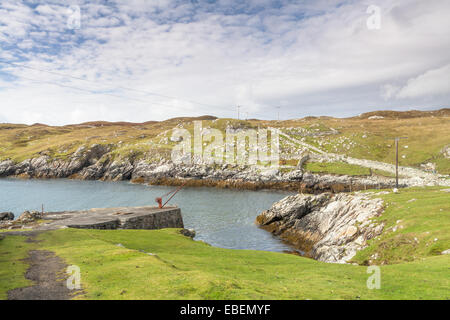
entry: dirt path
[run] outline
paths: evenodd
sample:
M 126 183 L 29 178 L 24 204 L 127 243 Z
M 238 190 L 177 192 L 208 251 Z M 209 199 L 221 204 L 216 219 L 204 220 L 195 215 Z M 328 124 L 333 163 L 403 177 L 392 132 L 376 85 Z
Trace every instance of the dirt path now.
M 8 300 L 67 300 L 72 298 L 76 294 L 80 294 L 80 292 L 75 292 L 67 288 L 66 284 L 66 280 L 68 276 L 65 271 L 67 266 L 62 259 L 56 256 L 53 252 L 42 250 L 33 250 L 29 252 L 29 256 L 25 261 L 30 264 L 30 266 L 25 275 L 26 279 L 32 280 L 35 284 L 29 287 L 20 288 L 14 289 L 8 292 Z
M 353 158 L 348 156 L 340 155 L 332 153 L 328 153 L 320 149 L 309 144 L 294 138 L 285 133 L 281 132 L 280 135 L 285 138 L 292 142 L 314 151 L 326 157 L 331 160 L 336 160 L 338 161 L 344 159 L 347 163 L 361 166 L 369 168 L 375 170 L 379 170 L 386 171 L 391 173 L 395 173 L 395 165 L 373 160 L 361 159 Z M 434 182 L 440 185 L 446 186 L 450 185 L 449 179 L 442 179 L 440 175 L 428 172 L 415 168 L 409 167 L 399 166 L 399 175 L 404 176 L 410 179 L 423 180 L 422 183 L 424 185 L 430 182 Z

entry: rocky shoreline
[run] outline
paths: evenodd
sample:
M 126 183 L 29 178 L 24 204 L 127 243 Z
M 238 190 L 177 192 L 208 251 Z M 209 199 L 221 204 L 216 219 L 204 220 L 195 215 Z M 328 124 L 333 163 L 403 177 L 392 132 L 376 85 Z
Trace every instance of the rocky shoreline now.
M 89 148 L 81 147 L 67 159 L 52 159 L 49 155 L 44 155 L 18 163 L 8 160 L 0 162 L 0 177 L 41 178 L 68 178 L 86 180 L 102 180 L 113 181 L 130 180 L 137 183 L 144 183 L 166 185 L 178 185 L 187 180 L 187 186 L 208 186 L 228 188 L 251 189 L 275 189 L 306 192 L 311 193 L 352 191 L 376 188 L 391 188 L 394 184 L 394 179 L 378 176 L 340 176 L 328 174 L 314 174 L 302 171 L 301 166 L 293 167 L 288 170 L 234 165 L 212 166 L 204 164 L 179 165 L 164 159 L 157 162 L 152 162 L 145 160 L 112 160 L 107 155 L 110 151 L 108 146 L 102 145 L 94 145 Z M 417 185 L 417 181 L 411 181 L 404 179 L 400 181 L 402 186 Z
M 307 256 L 321 261 L 335 263 L 347 263 L 357 252 L 365 247 L 368 240 L 380 235 L 384 227 L 383 223 L 375 223 L 370 219 L 381 214 L 384 209 L 383 201 L 378 198 L 373 198 L 371 193 L 337 194 L 324 193 L 319 195 L 310 195 L 300 194 L 286 197 L 273 205 L 270 209 L 260 214 L 255 222 L 264 229 L 304 252 Z

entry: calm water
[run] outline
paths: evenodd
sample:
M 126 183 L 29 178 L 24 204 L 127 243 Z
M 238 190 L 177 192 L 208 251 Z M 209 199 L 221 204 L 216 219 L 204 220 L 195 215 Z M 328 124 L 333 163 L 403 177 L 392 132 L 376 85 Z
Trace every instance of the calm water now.
M 196 240 L 202 240 L 212 245 L 225 248 L 276 251 L 281 251 L 291 249 L 267 232 L 258 228 L 254 223 L 256 216 L 261 212 L 269 208 L 275 202 L 290 194 L 285 192 L 262 191 L 225 190 L 213 188 L 183 188 L 169 204 L 176 204 L 181 208 L 185 227 L 195 229 L 197 234 Z M 53 180 L 30 180 L 0 179 L 0 212 L 11 211 L 17 216 L 26 210 L 40 210 L 43 203 L 45 211 L 78 210 L 106 207 L 156 205 L 154 200 L 157 196 L 161 196 L 174 188 L 161 186 L 149 186 L 120 182 L 82 181 L 61 179 Z

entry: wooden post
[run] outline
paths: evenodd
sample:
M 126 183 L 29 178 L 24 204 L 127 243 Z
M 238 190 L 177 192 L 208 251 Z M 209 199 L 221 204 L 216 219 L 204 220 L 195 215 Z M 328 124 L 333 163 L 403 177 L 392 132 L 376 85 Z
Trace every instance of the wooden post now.
M 396 168 L 395 173 L 395 177 L 396 181 L 395 186 L 398 190 L 398 179 L 399 181 L 398 174 L 398 156 L 399 140 L 402 139 L 406 139 L 409 137 L 396 137 L 394 138 L 395 142 L 396 156 L 396 161 L 395 168 Z
M 396 155 L 396 187 L 398 190 L 398 146 L 399 138 L 395 138 Z

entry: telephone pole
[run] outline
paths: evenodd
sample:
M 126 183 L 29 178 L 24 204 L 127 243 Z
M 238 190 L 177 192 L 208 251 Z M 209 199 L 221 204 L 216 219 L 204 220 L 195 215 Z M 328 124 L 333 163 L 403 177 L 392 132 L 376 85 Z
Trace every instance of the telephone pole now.
M 396 187 L 398 190 L 398 152 L 399 140 L 402 139 L 406 139 L 409 137 L 397 137 L 393 138 L 395 139 L 396 157 Z

